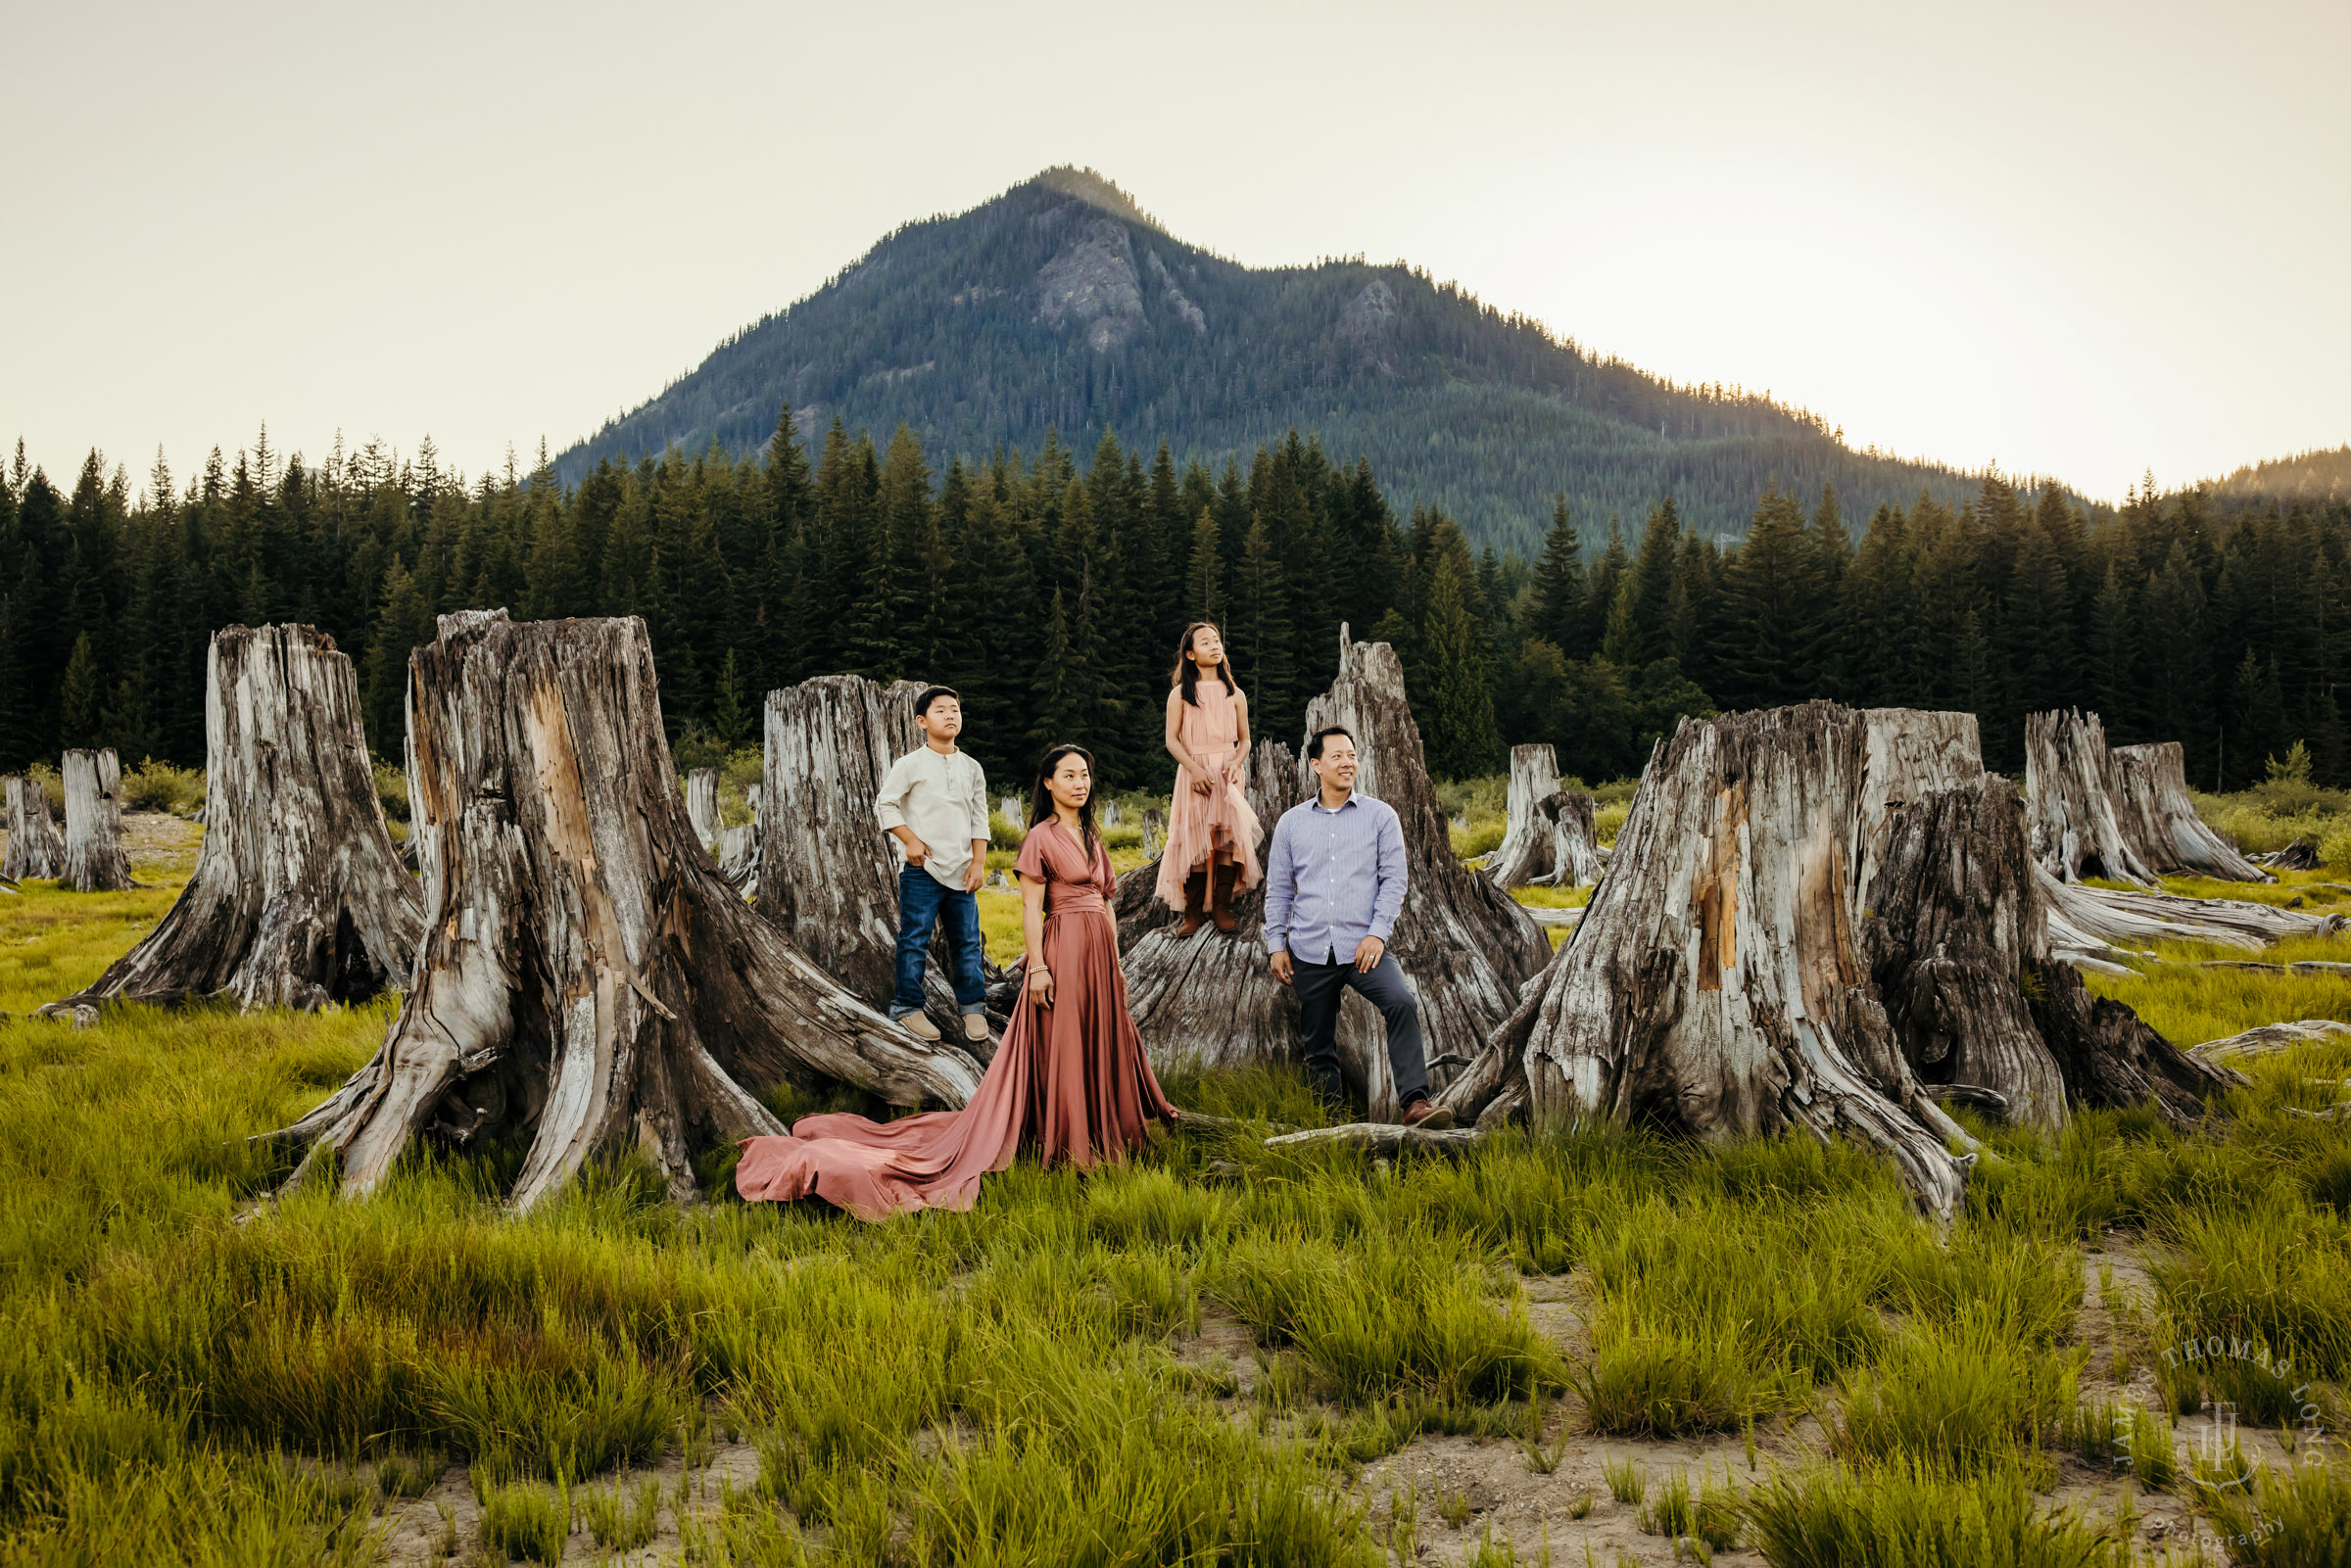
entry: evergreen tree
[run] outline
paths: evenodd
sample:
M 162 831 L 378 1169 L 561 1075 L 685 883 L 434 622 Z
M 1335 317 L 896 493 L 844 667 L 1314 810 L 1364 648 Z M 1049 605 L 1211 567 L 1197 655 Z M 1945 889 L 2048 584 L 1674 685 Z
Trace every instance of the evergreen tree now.
M 1531 636 L 1549 641 L 1565 656 L 1568 651 L 1583 652 L 1578 640 L 1583 624 L 1586 585 L 1581 543 L 1572 521 L 1563 492 L 1558 497 L 1542 555 L 1535 568 L 1528 629 Z
M 1223 591 L 1223 565 L 1219 525 L 1211 512 L 1203 508 L 1192 531 L 1185 579 L 1186 621 L 1215 621 L 1223 611 L 1224 596 Z
M 1753 517 L 1747 540 L 1725 559 L 1721 639 L 1717 655 L 1726 700 L 1736 707 L 1765 708 L 1807 699 L 1817 672 L 1820 605 L 1816 555 L 1805 533 L 1804 520 L 1792 496 L 1774 489 L 1766 493 Z
M 102 677 L 90 634 L 86 630 L 77 636 L 67 663 L 61 696 L 62 717 L 60 746 L 67 749 L 98 747 L 102 742 Z
M 1478 629 L 1469 607 L 1465 577 L 1458 553 L 1448 552 L 1438 557 L 1431 579 L 1428 606 L 1419 641 L 1420 655 L 1408 680 L 1408 690 L 1416 686 L 1422 693 L 1417 708 L 1428 766 L 1439 778 L 1467 778 L 1490 772 L 1502 764 L 1502 749 Z

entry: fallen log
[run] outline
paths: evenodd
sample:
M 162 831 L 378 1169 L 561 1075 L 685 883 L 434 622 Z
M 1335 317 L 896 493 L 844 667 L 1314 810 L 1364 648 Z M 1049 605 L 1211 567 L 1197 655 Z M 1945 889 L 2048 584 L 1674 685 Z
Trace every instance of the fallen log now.
M 2162 873 L 2252 882 L 2273 882 L 2277 879 L 2242 855 L 2231 842 L 2198 816 L 2187 791 L 2182 744 L 2172 741 L 2117 747 L 2112 753 L 2115 811 L 2126 840 L 2146 863 Z
M 2312 871 L 2321 869 L 2323 863 L 2317 848 L 2307 837 L 2297 836 L 2279 849 L 2245 857 L 2251 862 L 2274 872 L 2279 870 Z
M 2059 880 L 2070 883 L 2093 877 L 2153 886 L 2158 873 L 2130 843 L 2115 811 L 2118 778 L 2098 715 L 2068 709 L 2029 714 L 2026 721 L 2026 796 L 2034 859 Z
M 2306 1020 L 2298 1022 L 2270 1023 L 2191 1047 L 2191 1054 L 2204 1061 L 2223 1063 L 2269 1055 L 2303 1045 L 2324 1043 L 2351 1037 L 2351 1025 L 2331 1020 Z
M 126 890 L 135 886 L 122 841 L 120 797 L 120 768 L 113 748 L 70 750 L 64 753 L 61 770 L 66 793 L 65 851 L 57 879 L 59 886 L 79 892 Z
M 2208 960 L 2198 962 L 2194 967 L 2251 972 L 2306 977 L 2351 977 L 2351 962 L 2302 961 L 2284 964 L 2235 960 Z
M 28 879 L 55 879 L 62 874 L 65 852 L 64 838 L 50 813 L 45 794 L 37 779 L 12 776 L 5 781 L 6 826 L 10 834 L 5 858 L 0 858 L 0 874 L 17 882 Z
M 312 1010 L 326 1004 L 359 1002 L 405 983 L 419 940 L 423 907 L 415 881 L 403 870 L 373 786 L 354 667 L 329 637 L 309 626 L 227 627 L 212 639 L 207 659 L 207 825 L 195 868 L 177 902 L 152 931 L 86 989 L 39 1010 L 63 1018 L 116 999 L 167 1005 L 201 997 L 222 996 L 242 1009 L 278 1006 Z
M 1983 772 L 1973 716 L 1815 704 L 1687 721 L 1653 754 L 1609 870 L 1573 938 L 1556 954 L 1531 997 L 1442 1100 L 1463 1117 L 1523 1096 L 1536 1121 L 1653 1120 L 1709 1138 L 1796 1129 L 1851 1140 L 1890 1159 L 1923 1210 L 1945 1220 L 1955 1213 L 1969 1158 L 1948 1152 L 1966 1136 L 1937 1103 L 1938 1096 L 2000 1104 L 2011 1120 L 2058 1125 L 2071 1105 L 2158 1101 L 2175 1119 L 2190 1118 L 2222 1075 L 2177 1052 L 2122 1006 L 2089 996 L 2073 971 L 2051 957 L 2021 808 L 2004 782 Z
M 756 906 L 824 971 L 868 1004 L 887 1011 L 894 990 L 899 864 L 875 815 L 875 800 L 894 759 L 924 744 L 912 706 L 925 685 L 903 680 L 886 688 L 856 675 L 819 677 L 769 693 L 766 703 L 764 756 L 755 875 Z M 936 933 L 925 980 L 925 1012 L 948 1039 L 962 1039 L 961 1012 L 948 975 L 943 927 Z M 1009 1013 L 990 1002 L 990 1031 L 999 1036 Z M 990 983 L 1001 980 L 1000 971 L 984 966 Z
M 2344 916 L 2239 900 L 2192 898 L 2177 895 L 2062 884 L 2044 876 L 2039 884 L 2070 939 L 2114 944 L 2164 939 L 2212 943 L 2257 949 L 2289 937 L 2329 935 L 2351 923 Z
M 1521 985 L 1539 972 L 1550 949 L 1534 921 L 1500 888 L 1456 860 L 1405 690 L 1402 667 L 1388 644 L 1354 642 L 1342 628 L 1340 670 L 1332 686 L 1309 704 L 1304 733 L 1338 724 L 1352 731 L 1362 761 L 1356 788 L 1398 811 L 1407 849 L 1409 889 L 1389 945 L 1419 1002 L 1424 1042 L 1431 1060 L 1474 1057 L 1489 1034 L 1513 1010 Z M 1130 1008 L 1156 1068 L 1166 1072 L 1186 1062 L 1212 1068 L 1299 1059 L 1295 996 L 1270 976 L 1263 941 L 1263 889 L 1235 901 L 1238 928 L 1228 935 L 1206 924 L 1189 939 L 1176 936 L 1180 917 L 1152 898 L 1156 864 L 1135 869 L 1121 879 L 1117 902 Z M 1337 1037 L 1343 1074 L 1375 1122 L 1399 1114 L 1380 1019 L 1350 991 L 1342 1004 Z M 1252 753 L 1248 795 L 1270 841 L 1277 818 L 1314 788 L 1310 774 L 1285 746 L 1260 741 Z M 1432 1085 L 1443 1087 L 1454 1069 L 1432 1065 Z
M 695 838 L 664 738 L 649 638 L 637 617 L 512 624 L 502 610 L 442 616 L 437 641 L 411 653 L 408 709 L 412 810 L 424 872 L 425 935 L 401 1011 L 375 1057 L 331 1097 L 274 1139 L 306 1151 L 289 1190 L 338 1165 L 347 1197 L 377 1191 L 410 1141 L 424 1135 L 460 1148 L 506 1134 L 530 1139 L 510 1199 L 521 1210 L 565 1187 L 590 1161 L 634 1149 L 664 1176 L 675 1199 L 696 1194 L 695 1155 L 744 1137 L 786 1129 L 749 1090 L 781 1082 L 852 1084 L 895 1105 L 962 1106 L 979 1083 L 980 1064 L 952 1043 L 917 1040 L 843 989 L 729 889 Z

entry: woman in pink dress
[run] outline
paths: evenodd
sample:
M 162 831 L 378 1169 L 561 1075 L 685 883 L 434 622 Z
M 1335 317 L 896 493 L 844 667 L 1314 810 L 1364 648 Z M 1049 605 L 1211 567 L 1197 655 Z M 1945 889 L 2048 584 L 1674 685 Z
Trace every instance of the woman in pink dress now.
M 1184 916 L 1179 935 L 1191 936 L 1199 927 L 1204 908 L 1222 931 L 1238 927 L 1231 904 L 1236 893 L 1256 886 L 1262 879 L 1257 846 L 1263 832 L 1244 792 L 1250 740 L 1246 698 L 1234 683 L 1217 626 L 1202 621 L 1186 627 L 1179 644 L 1167 709 L 1165 744 L 1179 766 L 1170 806 L 1168 834 L 1154 889 L 1156 897 Z
M 788 1135 L 746 1139 L 736 1173 L 737 1190 L 745 1200 L 791 1200 L 814 1194 L 867 1220 L 924 1208 L 970 1209 L 984 1174 L 1009 1167 L 1019 1148 L 1033 1142 L 1046 1165 L 1119 1163 L 1148 1139 L 1150 1121 L 1172 1122 L 1179 1114 L 1161 1092 L 1130 1016 L 1118 955 L 1113 872 L 1093 823 L 1090 753 L 1067 743 L 1047 751 L 1032 794 L 1031 823 L 1016 868 L 1024 900 L 1025 981 L 1001 1045 L 969 1105 L 960 1111 L 920 1114 L 881 1123 L 847 1113 L 802 1117 Z

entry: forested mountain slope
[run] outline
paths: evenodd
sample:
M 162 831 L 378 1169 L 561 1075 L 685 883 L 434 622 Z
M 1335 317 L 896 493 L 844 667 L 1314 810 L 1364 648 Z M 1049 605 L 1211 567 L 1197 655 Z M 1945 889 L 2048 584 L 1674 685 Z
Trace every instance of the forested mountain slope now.
M 905 225 L 806 300 L 741 332 L 660 395 L 557 457 L 558 482 L 574 485 L 600 459 L 721 447 L 740 455 L 762 449 L 786 401 L 812 441 L 836 417 L 884 441 L 904 421 L 936 457 L 984 458 L 1000 445 L 1034 454 L 1049 429 L 1082 452 L 1106 430 L 1146 451 L 1164 441 L 1190 454 L 1248 453 L 1294 428 L 1314 434 L 1337 462 L 1367 456 L 1400 505 L 1440 504 L 1476 540 L 1532 553 L 1561 491 L 1588 532 L 1619 513 L 1631 528 L 1667 495 L 1703 533 L 1740 534 L 1767 483 L 1809 496 L 1833 482 L 1856 525 L 1882 502 L 1908 505 L 1925 490 L 1954 505 L 1976 494 L 1975 477 L 1849 451 L 1820 420 L 1753 396 L 1672 386 L 1621 362 L 1599 358 L 1405 265 L 1340 261 L 1306 267 L 1247 268 L 1170 236 L 1105 179 L 1070 168 L 1050 170 L 967 213 Z

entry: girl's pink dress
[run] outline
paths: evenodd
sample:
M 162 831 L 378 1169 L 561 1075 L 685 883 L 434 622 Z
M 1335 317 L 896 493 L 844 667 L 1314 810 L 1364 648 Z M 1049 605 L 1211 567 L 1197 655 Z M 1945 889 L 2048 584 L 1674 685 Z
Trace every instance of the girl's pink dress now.
M 849 1113 L 802 1117 L 788 1135 L 745 1139 L 734 1180 L 745 1200 L 792 1200 L 812 1193 L 867 1220 L 925 1208 L 969 1210 L 984 1174 L 1009 1167 L 1019 1147 L 1033 1141 L 1046 1164 L 1119 1163 L 1148 1138 L 1150 1120 L 1173 1121 L 1178 1114 L 1161 1092 L 1132 1021 L 1105 909 L 1116 880 L 1099 843 L 1090 862 L 1077 833 L 1052 821 L 1029 831 L 1016 869 L 1021 877 L 1046 881 L 1042 953 L 1055 980 L 1055 1005 L 1037 1008 L 1024 986 L 999 1049 L 969 1105 L 960 1111 L 926 1113 L 880 1123 Z
M 1241 867 L 1235 892 L 1255 887 L 1263 878 L 1257 849 L 1263 831 L 1247 799 L 1241 768 L 1232 751 L 1239 735 L 1238 712 L 1226 685 L 1219 679 L 1202 679 L 1196 683 L 1197 705 L 1180 701 L 1179 736 L 1186 749 L 1212 763 L 1211 791 L 1205 795 L 1196 789 L 1188 769 L 1179 767 L 1171 802 L 1168 834 L 1153 890 L 1158 899 L 1179 912 L 1186 908 L 1185 883 L 1191 873 L 1207 868 L 1213 846 L 1223 846 L 1227 859 Z

